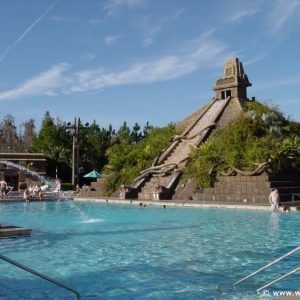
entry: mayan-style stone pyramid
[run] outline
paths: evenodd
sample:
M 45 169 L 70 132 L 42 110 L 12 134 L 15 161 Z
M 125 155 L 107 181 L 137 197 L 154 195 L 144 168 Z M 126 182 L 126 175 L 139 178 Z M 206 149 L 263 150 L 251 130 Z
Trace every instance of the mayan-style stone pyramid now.
M 254 97 L 250 100 L 247 97 L 247 87 L 252 85 L 249 81 L 247 76 L 244 72 L 243 66 L 237 57 L 226 60 L 223 77 L 217 80 L 213 89 L 215 96 L 209 102 L 186 118 L 176 124 L 177 128 L 183 130 L 182 135 L 175 137 L 171 146 L 158 158 L 153 163 L 151 167 L 143 171 L 137 179 L 129 186 L 122 186 L 119 194 L 121 199 L 132 198 L 158 200 L 178 200 L 192 199 L 206 201 L 266 202 L 272 186 L 277 186 L 281 184 L 280 178 L 276 178 L 265 174 L 261 176 L 233 176 L 221 178 L 214 188 L 196 192 L 193 184 L 178 184 L 183 169 L 188 161 L 190 149 L 197 147 L 209 139 L 213 131 L 217 128 L 222 128 L 237 119 L 243 111 L 243 106 L 247 101 L 255 101 Z

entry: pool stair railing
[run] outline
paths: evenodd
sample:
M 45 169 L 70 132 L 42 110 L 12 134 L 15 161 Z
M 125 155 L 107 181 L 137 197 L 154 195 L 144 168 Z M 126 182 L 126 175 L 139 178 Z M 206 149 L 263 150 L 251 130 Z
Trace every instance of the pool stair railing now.
M 1 259 L 11 264 L 24 270 L 42 278 L 59 286 L 71 291 L 76 294 L 78 300 L 82 299 L 79 293 L 79 292 L 72 288 L 58 281 L 47 276 L 21 264 L 7 257 L 0 254 L 0 259 Z
M 256 271 L 247 276 L 242 279 L 238 281 L 233 284 L 234 286 L 240 283 L 261 272 L 280 261 L 294 253 L 300 250 L 300 246 L 298 247 L 284 255 L 268 264 Z M 300 271 L 300 267 L 299 267 L 295 269 L 278 278 L 258 289 L 257 288 L 257 292 L 259 292 L 282 280 L 291 275 L 299 271 Z

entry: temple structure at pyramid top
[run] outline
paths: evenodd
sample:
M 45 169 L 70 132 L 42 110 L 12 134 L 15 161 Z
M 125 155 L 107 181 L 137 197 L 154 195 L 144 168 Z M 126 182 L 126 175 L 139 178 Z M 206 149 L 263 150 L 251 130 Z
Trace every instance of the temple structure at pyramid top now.
M 216 99 L 225 99 L 229 96 L 237 98 L 247 100 L 247 87 L 252 86 L 252 85 L 249 81 L 247 76 L 244 72 L 243 66 L 241 62 L 240 63 L 238 58 L 231 58 L 226 61 L 224 69 L 223 77 L 217 80 L 215 85 L 213 89 L 216 93 Z

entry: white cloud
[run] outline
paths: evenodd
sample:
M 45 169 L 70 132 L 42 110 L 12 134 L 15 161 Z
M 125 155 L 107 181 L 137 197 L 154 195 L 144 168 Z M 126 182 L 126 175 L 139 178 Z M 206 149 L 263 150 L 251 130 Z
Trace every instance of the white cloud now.
M 84 70 L 71 73 L 71 67 L 68 63 L 63 63 L 53 66 L 47 71 L 27 81 L 18 88 L 8 91 L 0 93 L 0 100 L 25 97 L 32 95 L 44 95 L 67 94 L 100 90 L 105 87 L 132 84 L 151 83 L 160 81 L 173 80 L 179 78 L 195 71 L 200 68 L 218 64 L 223 64 L 224 57 L 228 57 L 228 53 L 225 53 L 226 47 L 218 42 L 207 39 L 199 39 L 199 41 L 191 43 L 189 51 L 185 50 L 185 54 L 181 55 L 170 55 L 158 58 L 152 61 L 136 62 L 122 69 L 115 71 L 107 71 L 102 68 L 97 68 L 89 70 Z
M 28 96 L 41 95 L 53 95 L 58 94 L 53 90 L 63 88 L 64 85 L 70 83 L 68 78 L 62 76 L 62 73 L 69 69 L 70 65 L 65 63 L 62 63 L 51 67 L 48 71 L 44 72 L 37 76 L 28 80 L 18 88 L 8 91 L 0 93 L 0 100 L 9 99 L 19 98 Z
M 162 18 L 155 20 L 150 15 L 144 16 L 138 20 L 136 22 L 136 26 L 137 28 L 142 30 L 143 32 L 143 46 L 147 46 L 151 45 L 154 41 L 154 38 L 163 30 L 163 26 L 167 23 L 173 22 L 180 17 L 180 15 L 186 10 L 182 9 L 167 14 Z
M 268 56 L 270 54 L 266 52 L 265 52 L 261 54 L 251 60 L 247 61 L 246 61 L 242 64 L 245 66 L 261 60 Z
M 108 0 L 103 6 L 103 11 L 104 11 L 109 15 L 113 15 L 118 14 L 119 10 L 125 7 L 132 8 L 136 6 L 144 6 L 147 0 Z
M 300 85 L 300 76 L 293 76 L 295 77 L 285 78 L 269 81 L 264 81 L 263 83 L 259 83 L 254 86 L 255 90 L 274 90 L 280 88 L 284 86 L 294 86 Z
M 176 19 L 182 14 L 185 12 L 185 9 L 183 8 L 178 10 L 174 13 L 173 18 Z
M 110 45 L 115 41 L 121 37 L 117 35 L 112 36 L 105 37 L 105 39 L 104 39 L 106 44 L 109 45 Z
M 233 15 L 229 18 L 227 18 L 227 21 L 231 22 L 235 22 L 246 17 L 251 17 L 256 14 L 260 12 L 259 11 L 258 9 L 251 8 L 247 8 L 243 7 L 233 13 Z
M 85 61 L 89 61 L 94 60 L 97 56 L 91 53 L 84 53 L 86 54 L 82 54 L 80 57 L 81 60 Z
M 288 2 L 285 0 L 275 0 L 271 2 L 272 4 L 271 12 L 269 18 L 269 25 L 273 34 L 275 34 L 282 30 L 282 28 L 288 26 L 289 24 L 292 28 L 296 28 L 300 26 L 298 21 L 300 16 L 300 1 L 298 0 L 289 0 Z
M 92 19 L 91 21 L 90 19 L 90 24 L 95 25 L 97 25 L 103 23 L 103 21 L 99 19 Z
M 150 28 L 144 32 L 145 37 L 144 37 L 143 41 L 143 45 L 146 46 L 148 46 L 152 44 L 155 37 L 161 30 L 162 28 L 161 26 L 158 26 Z

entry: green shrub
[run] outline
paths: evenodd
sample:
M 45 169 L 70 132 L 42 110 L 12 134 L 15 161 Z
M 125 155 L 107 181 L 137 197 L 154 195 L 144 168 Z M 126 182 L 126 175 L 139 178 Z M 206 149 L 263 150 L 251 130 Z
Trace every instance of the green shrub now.
M 261 164 L 268 163 L 271 169 L 274 174 L 283 174 L 300 173 L 300 137 L 294 133 L 300 128 L 294 121 L 286 120 L 279 111 L 277 107 L 271 108 L 258 102 L 250 102 L 246 104 L 245 113 L 240 116 L 237 121 L 229 125 L 222 129 L 216 130 L 208 142 L 204 143 L 197 149 L 193 149 L 190 154 L 190 160 L 185 169 L 184 176 L 194 179 L 198 188 L 212 187 L 218 174 L 225 174 L 235 169 L 245 173 L 249 173 L 253 171 Z
M 73 183 L 62 183 L 61 185 L 61 189 L 65 191 L 69 190 L 73 190 L 75 187 L 71 184 Z
M 171 143 L 171 138 L 175 135 L 181 133 L 175 130 L 175 124 L 169 124 L 168 126 L 161 128 L 152 128 L 149 130 L 147 138 L 136 144 L 132 144 L 116 143 L 105 152 L 108 159 L 108 164 L 105 168 L 105 173 L 109 175 L 104 183 L 103 192 L 107 197 L 115 191 L 120 188 L 120 184 L 130 185 L 140 174 L 140 172 L 151 166 L 156 157 L 158 157 Z

